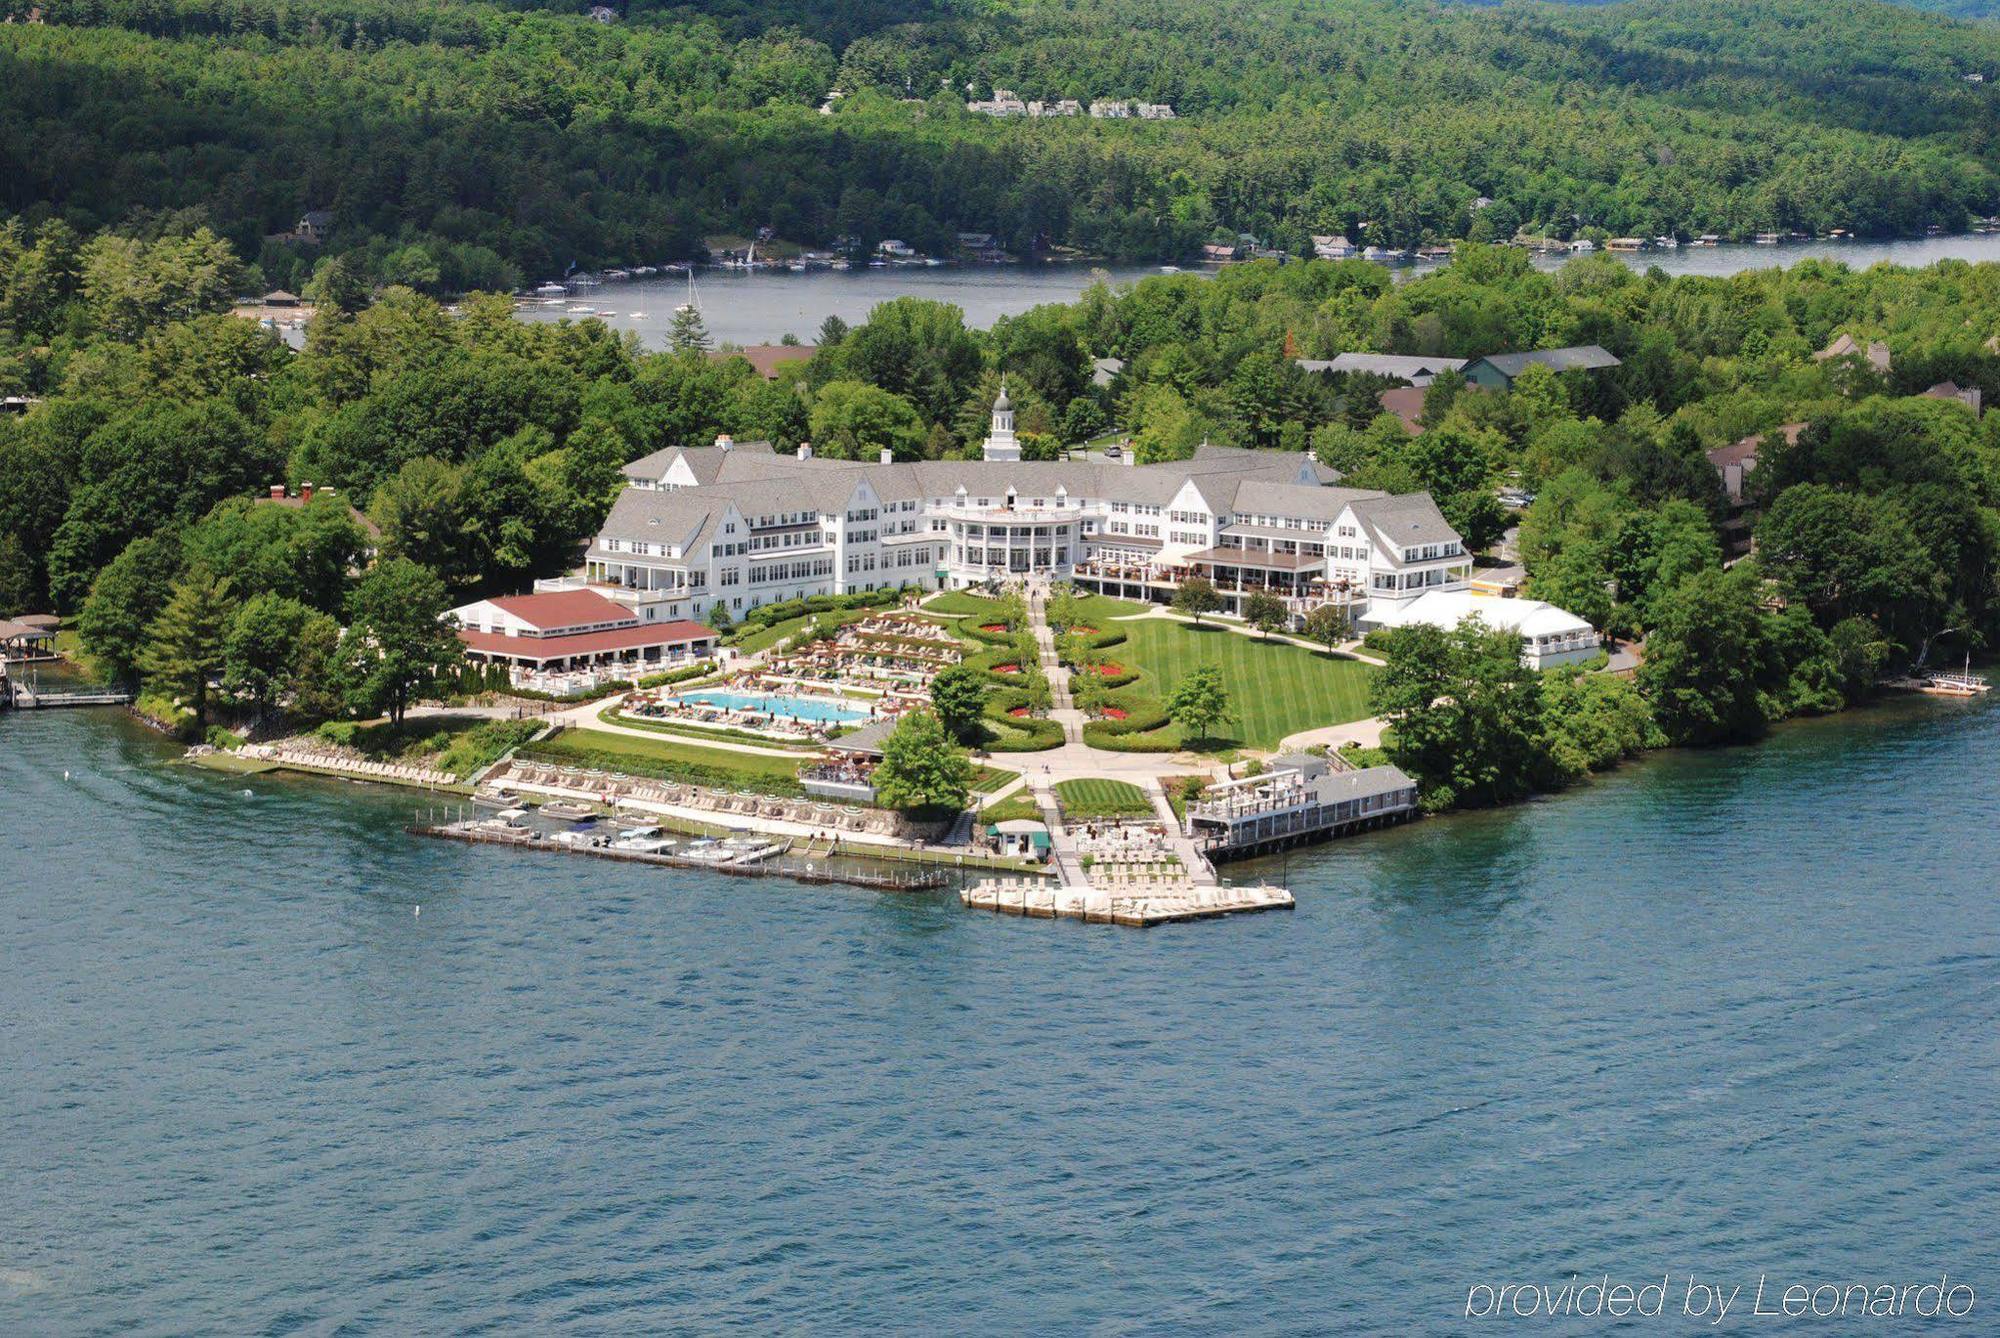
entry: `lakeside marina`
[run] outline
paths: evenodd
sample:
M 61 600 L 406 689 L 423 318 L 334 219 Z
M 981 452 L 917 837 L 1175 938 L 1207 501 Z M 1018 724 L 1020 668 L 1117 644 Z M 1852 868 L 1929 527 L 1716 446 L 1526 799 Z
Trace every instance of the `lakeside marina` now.
M 1214 275 L 1217 266 L 1101 263 L 1077 260 L 1017 265 L 951 264 L 935 267 L 900 265 L 885 268 L 745 270 L 737 267 L 699 267 L 699 308 L 710 336 L 720 344 L 763 345 L 790 335 L 811 344 L 825 316 L 836 315 L 853 326 L 862 323 L 877 304 L 904 295 L 947 301 L 963 309 L 967 325 L 979 329 L 1042 304 L 1072 302 L 1097 281 L 1123 286 L 1162 273 Z M 1717 276 L 1823 258 L 1860 268 L 1880 263 L 1922 267 L 1948 258 L 1973 262 L 2000 260 L 2000 233 L 1969 233 L 1883 240 L 1821 238 L 1765 244 L 1734 242 L 1637 251 L 1603 251 L 1633 269 Z M 618 294 L 590 304 L 613 313 L 600 318 L 612 329 L 633 331 L 649 349 L 664 347 L 676 308 L 689 300 L 687 275 L 682 273 L 629 277 L 587 291 Z M 516 309 L 521 319 L 539 322 L 581 318 L 578 314 L 531 297 Z M 1429 259 L 1390 266 L 1399 280 L 1435 271 L 1449 261 Z M 1569 252 L 1535 251 L 1534 267 L 1552 272 L 1575 257 Z

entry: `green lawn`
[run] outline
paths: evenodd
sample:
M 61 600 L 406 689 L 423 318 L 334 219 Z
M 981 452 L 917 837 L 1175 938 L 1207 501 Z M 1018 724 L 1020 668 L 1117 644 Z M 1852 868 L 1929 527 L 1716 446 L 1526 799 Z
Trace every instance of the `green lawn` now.
M 1152 802 L 1139 786 L 1123 781 L 1100 779 L 1058 781 L 1054 788 L 1064 818 L 1076 820 L 1099 818 L 1136 817 L 1153 815 Z
M 1096 594 L 1078 595 L 1077 604 L 1079 615 L 1086 624 L 1100 631 L 1110 630 L 1107 625 L 1111 619 L 1144 614 L 1150 606 L 1139 602 L 1123 600 Z
M 1367 718 L 1367 686 L 1374 667 L 1357 661 L 1330 656 L 1281 641 L 1267 642 L 1223 629 L 1200 629 L 1163 619 L 1124 624 L 1129 640 L 1105 652 L 1106 658 L 1142 671 L 1136 689 L 1164 702 L 1177 682 L 1198 664 L 1219 664 L 1234 714 L 1216 733 L 1251 747 L 1274 749 L 1282 737 L 1299 731 Z
M 557 762 L 680 780 L 696 784 L 738 784 L 744 788 L 787 794 L 799 793 L 797 778 L 799 758 L 762 755 L 708 747 L 663 736 L 643 738 L 583 728 L 565 730 L 549 739 L 522 749 L 520 754 Z
M 814 620 L 828 620 L 832 625 L 841 626 L 881 611 L 877 609 L 850 609 L 808 614 L 778 622 L 754 632 L 731 644 L 740 653 L 748 655 L 778 644 L 803 629 Z
M 923 604 L 923 612 L 953 616 L 985 617 L 997 615 L 1000 609 L 999 601 L 965 591 L 954 590 L 935 595 Z

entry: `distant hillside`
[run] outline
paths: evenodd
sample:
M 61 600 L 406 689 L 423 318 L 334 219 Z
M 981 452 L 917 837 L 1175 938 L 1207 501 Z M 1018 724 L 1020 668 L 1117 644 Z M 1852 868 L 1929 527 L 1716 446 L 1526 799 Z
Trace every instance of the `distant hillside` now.
M 1099 0 L 1063 5 L 992 0 L 637 3 L 600 24 L 582 10 L 458 0 L 43 0 L 43 22 L 0 25 L 0 211 L 59 212 L 86 231 L 157 211 L 200 210 L 288 288 L 327 252 L 350 252 L 369 274 L 441 289 L 510 284 L 568 266 L 689 255 L 706 235 L 767 227 L 802 243 L 899 237 L 926 251 L 949 250 L 956 230 L 992 232 L 1013 251 L 1063 244 L 1114 257 L 1170 259 L 1237 231 L 1295 250 L 1323 231 L 1400 244 L 1454 236 L 1848 229 L 1902 234 L 2000 212 L 2000 29 L 1861 0 L 1648 0 L 1611 6 L 1445 7 L 1414 0 Z M 1173 106 L 1174 120 L 998 119 L 966 111 L 999 86 L 1036 100 L 1136 99 Z M 309 208 L 330 212 L 324 250 L 273 241 Z

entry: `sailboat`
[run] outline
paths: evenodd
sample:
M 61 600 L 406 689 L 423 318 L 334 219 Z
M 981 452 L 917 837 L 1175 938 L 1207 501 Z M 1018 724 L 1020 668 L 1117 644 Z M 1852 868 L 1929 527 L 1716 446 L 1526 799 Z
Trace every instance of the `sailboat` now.
M 691 310 L 700 314 L 701 306 L 699 296 L 695 283 L 693 270 L 690 266 L 687 272 L 687 300 L 676 307 L 676 312 L 687 311 Z

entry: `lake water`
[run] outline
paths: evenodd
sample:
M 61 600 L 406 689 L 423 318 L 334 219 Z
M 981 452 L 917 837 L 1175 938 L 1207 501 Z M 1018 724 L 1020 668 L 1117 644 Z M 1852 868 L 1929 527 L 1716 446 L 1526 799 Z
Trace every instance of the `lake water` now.
M 1290 880 L 1297 911 L 1144 931 L 968 914 L 949 893 L 889 895 L 460 846 L 404 836 L 412 796 L 336 783 L 225 778 L 168 764 L 175 750 L 110 711 L 0 716 L 0 1332 L 653 1332 L 673 1330 L 1182 1333 L 1457 1332 L 1471 1285 L 1671 1275 L 1740 1284 L 1839 1281 L 1973 1284 L 1978 1308 L 1952 1332 L 1995 1332 L 2000 1208 L 2000 708 L 1922 701 L 1785 729 L 1761 748 L 1660 757 L 1552 801 L 1357 838 L 1246 871 Z
M 1073 302 L 1092 283 L 1129 284 L 1162 272 L 1159 266 L 1058 265 L 896 267 L 836 272 L 700 270 L 693 291 L 710 335 L 718 342 L 746 345 L 777 342 L 788 333 L 811 344 L 824 317 L 835 313 L 851 325 L 862 323 L 878 303 L 907 294 L 960 305 L 970 326 L 985 329 L 1001 316 L 1018 314 L 1040 304 Z M 1617 255 L 1638 270 L 1655 265 L 1671 274 L 1726 275 L 1749 269 L 1791 264 L 1812 256 L 1838 259 L 1859 269 L 1882 261 L 1919 267 L 1946 258 L 2000 261 L 2000 234 L 1968 235 L 1885 242 L 1812 242 L 1774 246 L 1738 244 Z M 585 288 L 565 302 L 612 312 L 604 321 L 611 328 L 637 331 L 647 348 L 664 348 L 674 311 L 691 297 L 686 276 L 662 276 Z M 538 321 L 573 319 L 562 307 L 522 308 L 523 318 Z M 1567 257 L 1537 256 L 1538 268 L 1558 268 Z M 1400 277 L 1431 272 L 1433 265 L 1399 267 Z M 1188 273 L 1214 274 L 1213 268 L 1188 267 Z

